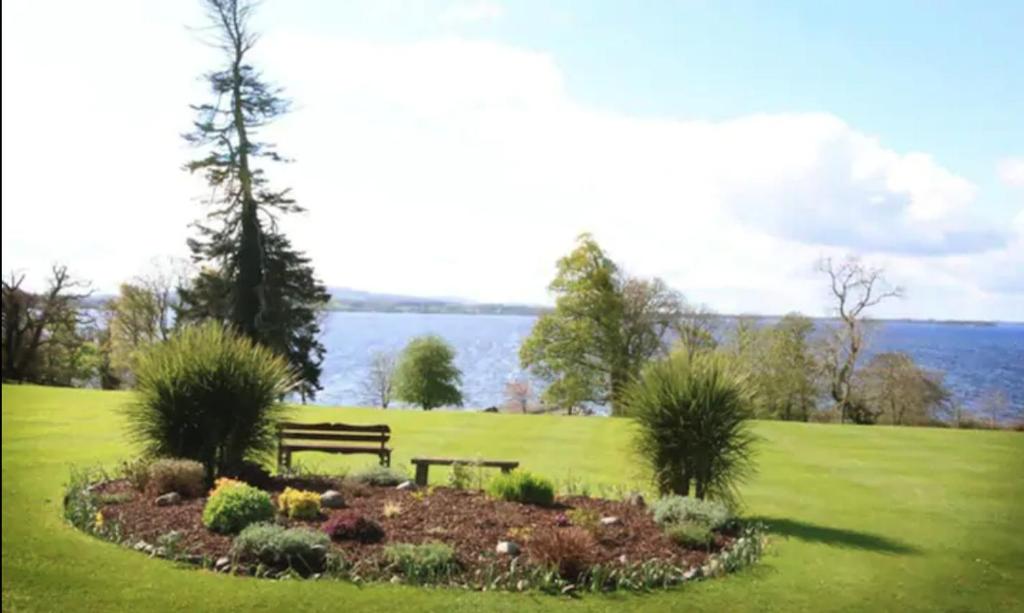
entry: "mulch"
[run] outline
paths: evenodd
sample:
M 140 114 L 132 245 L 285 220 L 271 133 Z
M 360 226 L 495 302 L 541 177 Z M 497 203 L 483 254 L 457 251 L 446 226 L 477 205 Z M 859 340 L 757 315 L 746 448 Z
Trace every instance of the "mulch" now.
M 701 565 L 710 553 L 706 551 L 685 549 L 670 540 L 653 520 L 648 509 L 625 502 L 583 497 L 559 498 L 553 507 L 542 507 L 492 499 L 482 492 L 439 487 L 410 491 L 348 483 L 328 478 L 274 480 L 261 484 L 274 496 L 286 486 L 303 487 L 317 491 L 336 489 L 343 493 L 346 504 L 345 512 L 356 512 L 384 527 L 385 537 L 380 543 L 336 542 L 331 546 L 343 551 L 347 560 L 372 562 L 378 559 L 382 548 L 392 543 L 444 542 L 452 547 L 464 570 L 471 572 L 494 560 L 498 541 L 511 540 L 524 547 L 528 560 L 530 552 L 529 534 L 539 530 L 556 529 L 561 515 L 575 508 L 589 509 L 601 517 L 619 517 L 619 524 L 595 527 L 589 558 L 594 563 L 637 563 L 656 559 L 686 568 Z M 116 521 L 130 544 L 141 540 L 154 545 L 161 535 L 175 530 L 182 535 L 181 545 L 188 553 L 213 559 L 230 554 L 231 537 L 214 533 L 204 528 L 201 517 L 205 499 L 191 499 L 172 506 L 157 506 L 154 497 L 136 492 L 126 481 L 117 480 L 103 483 L 96 491 L 109 494 L 120 493 L 124 501 L 105 505 L 101 510 L 106 521 Z M 325 509 L 325 514 L 313 522 L 278 518 L 280 523 L 295 526 L 302 525 L 319 530 L 331 511 Z M 711 551 L 717 551 L 731 544 L 733 535 L 719 534 Z M 400 513 L 391 517 L 384 517 L 385 503 L 400 506 Z

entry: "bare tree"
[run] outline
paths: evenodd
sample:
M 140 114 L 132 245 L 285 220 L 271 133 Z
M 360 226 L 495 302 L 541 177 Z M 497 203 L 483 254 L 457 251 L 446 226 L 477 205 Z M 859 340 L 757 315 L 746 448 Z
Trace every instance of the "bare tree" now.
M 55 347 L 63 343 L 79 341 L 78 327 L 90 321 L 79 308 L 82 301 L 91 295 L 88 284 L 73 279 L 64 265 L 54 265 L 51 270 L 51 277 L 46 292 L 34 293 L 21 289 L 26 275 L 12 273 L 2 283 L 2 326 L 3 342 L 2 375 L 4 380 L 32 380 L 41 352 L 48 347 Z
M 830 258 L 822 258 L 817 265 L 817 269 L 828 276 L 831 295 L 834 302 L 832 313 L 839 321 L 825 347 L 823 364 L 829 391 L 842 423 L 849 419 L 860 421 L 860 411 L 852 393 L 852 384 L 859 359 L 864 348 L 867 310 L 890 298 L 901 298 L 904 294 L 903 288 L 888 285 L 883 269 L 866 266 L 858 258 L 850 256 L 837 263 Z
M 362 383 L 363 395 L 366 401 L 374 405 L 387 409 L 393 398 L 397 358 L 394 353 L 383 351 L 377 351 L 372 354 L 366 378 Z
M 678 335 L 680 344 L 692 351 L 697 351 L 713 349 L 718 345 L 716 335 L 721 320 L 718 314 L 705 305 L 691 305 L 684 301 L 681 306 L 675 327 Z
M 527 413 L 530 401 L 533 397 L 533 392 L 531 384 L 527 378 L 522 377 L 507 381 L 505 388 L 505 395 L 507 405 L 514 409 L 518 409 L 522 413 Z
M 981 398 L 978 407 L 978 413 L 984 417 L 988 426 L 992 428 L 998 427 L 1003 421 L 1010 420 L 1014 417 L 1014 413 L 1010 407 L 1010 401 L 1006 393 L 1001 389 L 992 389 L 985 392 Z

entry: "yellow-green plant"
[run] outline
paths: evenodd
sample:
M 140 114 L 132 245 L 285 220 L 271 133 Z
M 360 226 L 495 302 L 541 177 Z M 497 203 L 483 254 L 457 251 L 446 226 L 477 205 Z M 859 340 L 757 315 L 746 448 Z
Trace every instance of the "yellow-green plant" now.
M 295 519 L 314 519 L 320 514 L 320 494 L 315 492 L 286 487 L 284 491 L 279 495 L 277 501 L 279 511 L 283 514 Z
M 402 511 L 402 506 L 398 503 L 389 501 L 384 504 L 382 513 L 385 518 L 391 518 L 400 515 Z

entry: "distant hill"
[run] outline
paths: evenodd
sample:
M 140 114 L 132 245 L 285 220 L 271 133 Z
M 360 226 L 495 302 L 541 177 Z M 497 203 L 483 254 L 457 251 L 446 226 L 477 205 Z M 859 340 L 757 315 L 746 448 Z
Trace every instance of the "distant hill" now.
M 328 287 L 331 298 L 328 309 L 333 311 L 354 312 L 444 313 L 459 314 L 501 314 L 536 315 L 543 312 L 547 307 L 516 304 L 496 304 L 479 303 L 456 297 L 423 297 L 397 294 L 377 293 L 342 287 Z

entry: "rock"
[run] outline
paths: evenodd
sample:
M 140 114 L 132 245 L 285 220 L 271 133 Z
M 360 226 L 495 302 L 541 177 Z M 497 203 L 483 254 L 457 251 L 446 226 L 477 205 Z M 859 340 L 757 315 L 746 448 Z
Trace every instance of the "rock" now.
M 499 411 L 498 407 L 494 406 L 492 406 L 483 410 L 483 412 L 488 413 L 498 413 Z
M 621 564 L 625 565 L 627 563 L 628 559 L 626 555 L 627 554 L 623 554 L 619 556 L 618 560 Z
M 345 506 L 344 499 L 341 493 L 336 490 L 327 490 L 320 495 L 320 502 L 322 507 L 333 509 L 341 508 Z
M 516 590 L 519 591 L 524 591 L 526 588 L 528 584 L 527 583 L 524 579 L 520 579 L 516 584 Z
M 496 547 L 496 552 L 499 554 L 503 554 L 513 556 L 520 554 L 520 547 L 515 543 L 511 541 L 499 541 Z
M 692 580 L 701 576 L 701 567 L 694 567 L 684 572 L 682 577 L 684 581 Z
M 170 506 L 179 504 L 182 499 L 181 495 L 176 492 L 169 492 L 156 498 L 155 502 L 157 506 Z
M 214 564 L 214 570 L 221 572 L 227 572 L 230 568 L 231 562 L 230 558 L 226 556 L 222 556 L 217 559 Z
M 632 492 L 627 498 L 626 502 L 632 506 L 641 507 L 641 508 L 646 506 L 645 500 L 643 496 L 638 492 Z
M 603 526 L 608 526 L 619 525 L 622 523 L 620 517 L 610 516 L 608 517 L 602 517 L 600 520 L 600 524 Z
M 417 489 L 417 485 L 412 481 L 407 480 L 397 485 L 395 489 L 402 491 L 412 491 Z
M 400 584 L 401 582 L 401 578 L 397 575 L 391 576 L 390 583 L 395 584 Z
M 152 555 L 155 550 L 154 546 L 142 540 L 140 540 L 133 546 L 134 550 Z

